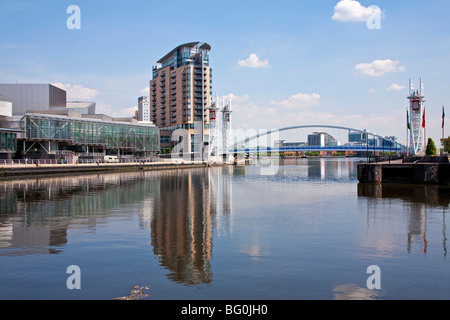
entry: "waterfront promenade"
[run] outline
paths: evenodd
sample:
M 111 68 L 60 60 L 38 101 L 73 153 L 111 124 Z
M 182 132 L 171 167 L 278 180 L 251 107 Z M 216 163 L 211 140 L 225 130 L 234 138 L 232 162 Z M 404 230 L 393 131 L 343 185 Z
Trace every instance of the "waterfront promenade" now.
M 33 161 L 29 160 L 27 163 L 21 162 L 17 163 L 3 161 L 3 164 L 0 159 L 0 179 L 33 175 L 67 174 L 74 173 L 111 172 L 119 171 L 156 170 L 185 168 L 204 167 L 208 165 L 205 161 L 195 160 L 190 161 L 177 159 L 158 159 L 150 162 L 140 161 L 117 163 L 107 163 L 101 162 L 95 163 L 91 162 L 87 163 L 55 163 L 55 161 L 45 160 Z

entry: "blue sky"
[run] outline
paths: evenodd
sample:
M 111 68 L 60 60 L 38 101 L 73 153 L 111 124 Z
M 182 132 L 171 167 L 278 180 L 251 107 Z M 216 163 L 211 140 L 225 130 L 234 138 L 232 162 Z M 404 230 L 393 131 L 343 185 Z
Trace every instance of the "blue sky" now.
M 158 59 L 180 44 L 193 41 L 207 42 L 212 46 L 210 61 L 213 72 L 213 94 L 232 99 L 234 127 L 258 130 L 310 124 L 339 125 L 370 130 L 382 135 L 394 135 L 405 142 L 408 83 L 411 77 L 417 88 L 419 79 L 423 79 L 427 101 L 427 135 L 438 143 L 441 136 L 441 119 L 442 105 L 449 105 L 447 114 L 450 114 L 449 79 L 450 69 L 450 2 L 446 0 L 420 1 L 351 0 L 289 1 L 248 1 L 131 1 L 0 0 L 0 83 L 56 83 L 67 89 L 70 99 L 97 101 L 98 111 L 112 115 L 131 116 L 139 96 L 145 94 L 151 75 L 151 69 Z M 65 11 L 72 3 L 80 7 L 81 29 L 68 30 L 66 22 L 71 15 Z M 374 5 L 381 9 L 381 19 L 377 29 L 368 29 L 367 20 L 376 17 L 370 7 Z M 450 134 L 450 121 L 446 121 L 446 136 Z

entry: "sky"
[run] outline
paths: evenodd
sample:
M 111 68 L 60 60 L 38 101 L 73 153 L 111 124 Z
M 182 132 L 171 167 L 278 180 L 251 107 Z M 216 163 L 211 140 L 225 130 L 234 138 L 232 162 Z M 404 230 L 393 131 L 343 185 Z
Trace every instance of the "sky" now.
M 52 83 L 67 91 L 69 100 L 96 101 L 97 112 L 115 116 L 133 116 L 138 97 L 147 95 L 153 67 L 160 58 L 180 44 L 196 41 L 211 44 L 210 61 L 213 80 L 213 95 L 232 103 L 232 123 L 234 128 L 261 130 L 301 125 L 333 125 L 368 130 L 380 135 L 395 136 L 402 142 L 406 142 L 406 114 L 409 79 L 418 87 L 422 78 L 426 99 L 426 135 L 434 140 L 437 146 L 442 135 L 442 105 L 450 116 L 449 78 L 450 70 L 450 0 L 419 1 L 415 0 L 322 0 L 318 1 L 292 0 L 162 1 L 0 0 L 0 83 Z M 445 136 L 450 136 L 450 122 L 446 117 Z M 73 11 L 70 5 L 76 5 L 80 11 Z

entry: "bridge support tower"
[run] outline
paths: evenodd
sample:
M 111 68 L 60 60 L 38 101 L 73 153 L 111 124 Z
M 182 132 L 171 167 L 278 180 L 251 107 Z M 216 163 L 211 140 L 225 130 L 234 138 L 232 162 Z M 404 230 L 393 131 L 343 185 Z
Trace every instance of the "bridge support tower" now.
M 409 146 L 408 150 L 409 154 L 414 155 L 425 155 L 426 142 L 425 141 L 425 109 L 424 105 L 425 99 L 423 91 L 423 84 L 421 79 L 420 82 L 420 90 L 414 90 L 414 87 L 410 79 L 409 90 L 410 88 L 409 96 L 407 97 L 410 103 L 408 111 L 408 119 L 409 141 Z
M 229 100 L 229 104 L 225 105 L 223 105 L 223 107 L 221 111 L 223 114 L 222 121 L 222 125 L 223 147 L 223 161 L 226 162 L 232 162 L 233 160 L 234 155 L 230 153 L 231 139 L 231 112 L 232 114 L 231 105 L 231 100 Z

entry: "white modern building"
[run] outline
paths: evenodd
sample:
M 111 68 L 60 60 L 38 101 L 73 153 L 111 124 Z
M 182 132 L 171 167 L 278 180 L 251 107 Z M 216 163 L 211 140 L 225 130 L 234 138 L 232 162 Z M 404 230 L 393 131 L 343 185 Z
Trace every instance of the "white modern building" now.
M 142 96 L 138 98 L 138 119 L 136 120 L 143 122 L 149 122 L 151 121 L 150 116 L 150 104 L 147 96 Z

